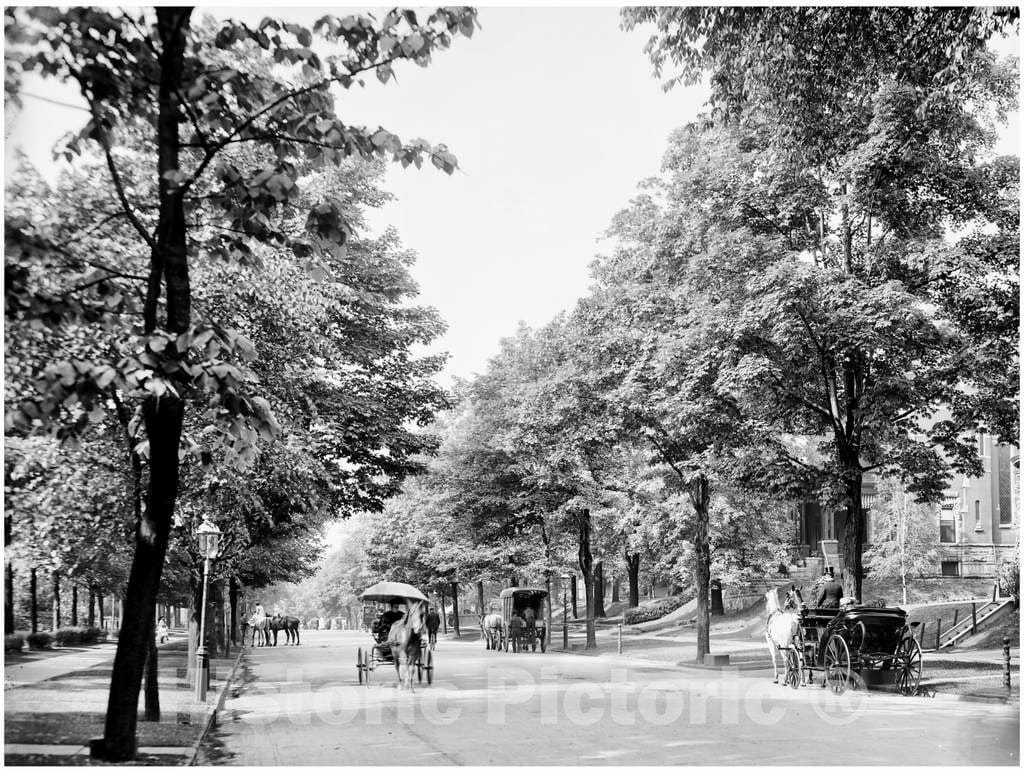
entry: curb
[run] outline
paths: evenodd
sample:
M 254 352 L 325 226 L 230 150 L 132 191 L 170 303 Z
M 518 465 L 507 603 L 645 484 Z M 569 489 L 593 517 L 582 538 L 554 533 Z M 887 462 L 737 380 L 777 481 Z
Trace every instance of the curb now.
M 245 647 L 243 646 L 236 657 L 234 664 L 221 689 L 215 705 L 210 713 L 186 763 L 188 767 L 195 766 L 201 745 L 216 720 L 218 712 L 222 710 L 226 698 L 227 692 L 233 681 L 239 665 L 245 652 Z

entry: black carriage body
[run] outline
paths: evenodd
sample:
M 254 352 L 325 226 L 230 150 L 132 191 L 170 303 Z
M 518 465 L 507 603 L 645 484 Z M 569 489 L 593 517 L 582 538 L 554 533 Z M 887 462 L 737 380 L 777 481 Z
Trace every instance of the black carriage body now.
M 813 652 L 813 663 L 824 665 L 825 644 L 830 636 L 838 635 L 846 642 L 856 667 L 876 668 L 875 660 L 892 658 L 907 631 L 907 613 L 900 608 L 854 607 L 845 610 L 822 608 L 809 608 L 804 610 L 802 616 L 803 633 L 805 645 Z

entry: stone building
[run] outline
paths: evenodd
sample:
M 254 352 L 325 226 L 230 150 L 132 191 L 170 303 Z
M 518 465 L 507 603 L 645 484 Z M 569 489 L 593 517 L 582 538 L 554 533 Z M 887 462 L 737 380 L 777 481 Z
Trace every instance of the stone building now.
M 935 576 L 976 577 L 995 577 L 1001 562 L 1011 557 L 1019 537 L 1019 448 L 998 443 L 998 439 L 986 433 L 978 433 L 977 440 L 984 470 L 979 479 L 955 474 L 949 482 L 943 502 L 935 507 L 935 525 L 941 556 L 934 570 Z M 808 575 L 819 573 L 826 564 L 836 564 L 839 571 L 843 569 L 841 558 L 825 558 L 822 548 L 832 554 L 834 543 L 841 543 L 846 519 L 846 510 L 826 508 L 813 500 L 799 505 L 796 513 L 794 557 L 808 566 Z M 866 475 L 863 490 L 863 504 L 867 511 L 866 540 L 869 544 L 873 536 L 870 507 L 875 498 L 875 478 Z

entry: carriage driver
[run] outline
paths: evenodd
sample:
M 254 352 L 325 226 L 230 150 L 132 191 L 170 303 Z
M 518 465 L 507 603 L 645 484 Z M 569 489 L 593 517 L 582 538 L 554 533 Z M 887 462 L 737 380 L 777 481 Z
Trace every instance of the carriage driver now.
M 820 592 L 817 602 L 818 608 L 835 608 L 840 606 L 840 601 L 843 597 L 843 586 L 835 580 L 834 569 L 830 567 L 826 571 L 825 575 L 827 579 Z

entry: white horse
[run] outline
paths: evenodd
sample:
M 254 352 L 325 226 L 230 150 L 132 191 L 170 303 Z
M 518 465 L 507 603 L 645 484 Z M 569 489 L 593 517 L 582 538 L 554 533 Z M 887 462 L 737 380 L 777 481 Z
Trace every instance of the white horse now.
M 766 641 L 772 658 L 774 677 L 774 682 L 778 683 L 778 667 L 776 661 L 776 651 L 782 649 L 798 648 L 797 640 L 800 633 L 800 624 L 799 605 L 803 602 L 799 591 L 794 585 L 786 596 L 784 608 L 780 608 L 778 601 L 778 589 L 774 588 L 768 591 L 765 596 L 767 615 L 765 634 Z
M 411 690 L 413 684 L 412 673 L 421 656 L 421 647 L 422 635 L 425 628 L 423 604 L 417 602 L 409 604 L 409 611 L 402 619 L 395 622 L 390 628 L 387 639 L 395 665 L 399 688 L 404 683 L 407 688 Z M 405 676 L 403 680 L 401 666 L 405 666 Z
M 501 633 L 503 626 L 502 618 L 500 614 L 492 612 L 486 615 L 481 618 L 481 628 L 486 644 L 486 649 L 491 650 L 496 650 L 499 648 Z
M 270 646 L 270 639 L 269 620 L 262 605 L 257 604 L 253 614 L 249 620 L 249 625 L 251 626 L 253 634 L 253 645 L 260 647 L 265 646 Z M 257 635 L 260 639 L 257 645 Z

